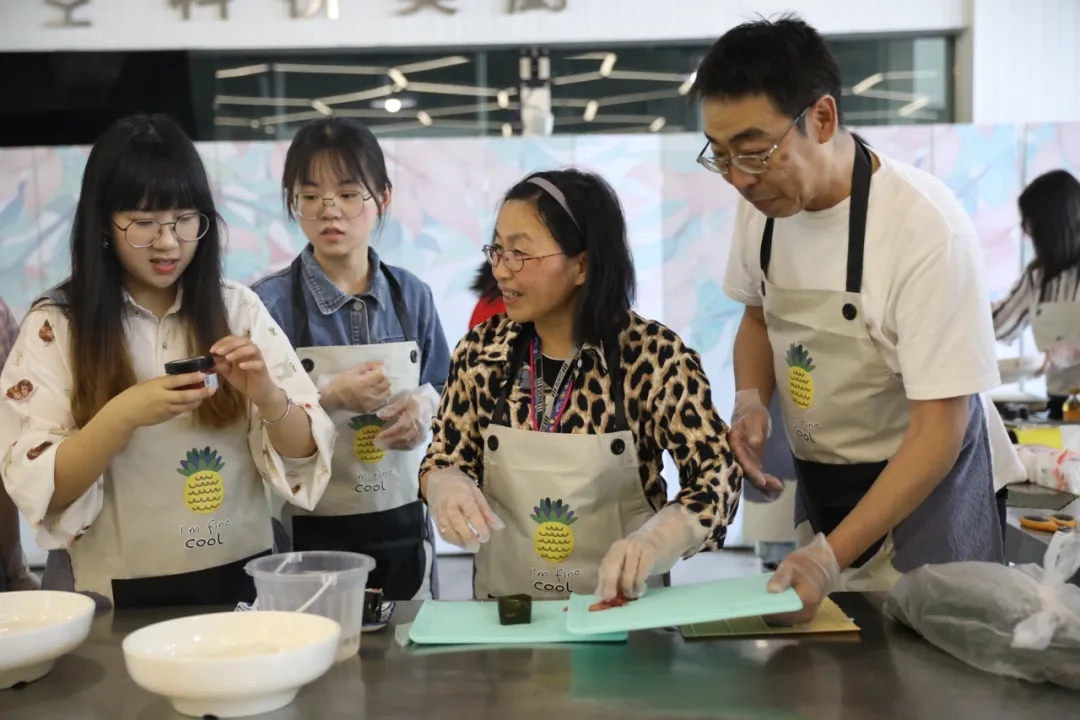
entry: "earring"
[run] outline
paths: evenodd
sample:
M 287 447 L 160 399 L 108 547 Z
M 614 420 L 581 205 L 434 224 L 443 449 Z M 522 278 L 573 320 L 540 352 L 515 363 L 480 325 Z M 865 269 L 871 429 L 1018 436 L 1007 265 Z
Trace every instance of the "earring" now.
M 104 249 L 108 249 L 109 247 L 109 242 L 108 240 L 104 240 L 102 244 L 102 246 Z

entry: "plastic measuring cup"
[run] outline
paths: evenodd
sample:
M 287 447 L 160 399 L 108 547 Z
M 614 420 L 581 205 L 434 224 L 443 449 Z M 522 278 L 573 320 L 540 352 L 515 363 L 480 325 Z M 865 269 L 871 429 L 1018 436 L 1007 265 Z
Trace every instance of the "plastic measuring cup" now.
M 311 551 L 271 555 L 251 560 L 245 567 L 246 572 L 254 578 L 257 594 L 258 610 L 302 612 L 323 616 L 338 622 L 342 629 L 336 663 L 354 656 L 359 652 L 366 585 L 369 573 L 375 566 L 375 559 L 363 554 L 335 551 Z

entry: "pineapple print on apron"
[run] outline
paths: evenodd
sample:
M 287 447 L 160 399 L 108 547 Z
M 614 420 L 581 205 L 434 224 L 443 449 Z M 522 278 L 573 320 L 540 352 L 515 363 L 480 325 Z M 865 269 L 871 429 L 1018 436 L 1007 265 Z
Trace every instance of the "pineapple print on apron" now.
M 247 559 L 269 552 L 272 546 L 270 516 L 262 480 L 252 458 L 247 419 L 227 429 L 210 431 L 196 427 L 189 413 L 162 424 L 137 429 L 124 451 L 115 457 L 105 474 L 103 507 L 97 519 L 67 551 L 68 558 L 50 555 L 48 573 L 64 574 L 69 561 L 72 589 L 100 594 L 119 608 L 173 604 L 229 604 L 254 600 L 254 585 L 242 568 Z M 52 579 L 50 584 L 62 590 L 67 582 Z
M 511 397 L 516 394 L 537 394 L 536 376 L 524 359 L 532 347 L 532 332 L 525 331 L 518 340 L 491 421 L 483 434 L 485 451 L 482 490 L 493 511 L 507 526 L 494 534 L 489 542 L 481 545 L 475 559 L 474 598 L 483 599 L 510 594 L 526 594 L 538 599 L 566 599 L 570 593 L 588 594 L 596 591 L 599 565 L 612 544 L 643 525 L 655 513 L 644 495 L 639 473 L 639 463 L 634 438 L 627 422 L 618 348 L 604 359 L 612 381 L 610 396 L 617 412 L 616 432 L 598 435 L 558 433 L 557 422 L 550 433 L 536 430 L 545 426 L 542 417 L 530 431 L 509 428 Z M 546 404 L 557 415 L 559 393 L 555 392 Z M 571 401 L 572 388 L 565 393 L 564 404 Z
M 432 596 L 433 550 L 426 507 L 419 499 L 419 467 L 425 450 L 423 446 L 407 451 L 385 450 L 376 446 L 373 440 L 383 431 L 385 422 L 373 413 L 359 413 L 344 409 L 329 414 L 339 432 L 332 459 L 332 477 L 320 502 L 312 513 L 292 505 L 283 505 L 280 517 L 295 550 L 339 550 L 370 555 L 377 563 L 369 578 L 368 587 L 381 588 L 386 600 L 422 599 Z M 295 348 L 304 368 L 315 383 L 368 362 L 381 361 L 391 385 L 391 400 L 420 387 L 420 352 L 417 343 L 408 337 L 407 316 L 400 287 L 389 271 L 382 265 L 405 341 L 364 345 L 313 346 L 304 298 L 301 260 L 297 258 L 293 265 L 293 307 L 299 347 Z
M 797 480 L 795 530 L 800 544 L 807 544 L 817 532 L 831 533 L 869 490 L 901 443 L 909 422 L 908 402 L 901 378 L 883 361 L 864 320 L 861 296 L 864 245 L 872 167 L 869 151 L 857 140 L 850 211 L 846 284 L 845 291 L 792 289 L 773 284 L 768 278 L 775 220 L 767 219 L 760 252 L 764 312 L 786 432 L 793 454 Z M 963 560 L 1001 561 L 1002 555 L 989 458 L 989 441 L 980 398 L 972 398 L 967 432 L 961 453 L 952 471 L 908 518 L 873 545 L 841 575 L 841 589 L 849 591 L 888 591 L 902 574 L 922 564 Z

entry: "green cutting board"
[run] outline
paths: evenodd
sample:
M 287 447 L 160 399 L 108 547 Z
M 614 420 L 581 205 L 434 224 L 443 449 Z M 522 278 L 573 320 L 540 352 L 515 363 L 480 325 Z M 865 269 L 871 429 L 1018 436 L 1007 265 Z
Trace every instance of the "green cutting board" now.
M 589 606 L 598 600 L 592 595 L 571 595 L 566 621 L 567 630 L 572 633 L 587 635 L 685 625 L 769 614 L 795 612 L 804 606 L 795 591 L 790 589 L 779 593 L 769 593 L 766 588 L 771 573 L 664 588 L 648 589 L 644 596 L 623 606 L 600 611 L 589 611 Z
M 416 644 L 483 644 L 497 645 L 602 642 L 622 642 L 628 638 L 626 631 L 595 635 L 570 633 L 566 628 L 567 601 L 550 600 L 546 601 L 534 600 L 532 606 L 532 621 L 527 624 L 503 626 L 499 623 L 497 603 L 493 601 L 447 601 L 425 600 L 411 627 L 409 639 Z

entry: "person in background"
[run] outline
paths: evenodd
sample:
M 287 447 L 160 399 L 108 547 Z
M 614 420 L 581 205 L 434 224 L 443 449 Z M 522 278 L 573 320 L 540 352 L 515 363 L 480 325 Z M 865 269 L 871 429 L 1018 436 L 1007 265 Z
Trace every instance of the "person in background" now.
M 649 577 L 663 575 L 683 555 L 721 547 L 738 505 L 742 474 L 727 445 L 727 427 L 716 412 L 700 357 L 667 327 L 631 312 L 636 282 L 624 217 L 617 195 L 602 178 L 576 169 L 531 174 L 506 192 L 491 245 L 484 248 L 508 310 L 471 330 L 453 352 L 450 377 L 433 425 L 433 437 L 421 469 L 421 487 L 442 539 L 475 552 L 474 595 L 478 599 L 521 593 L 537 598 L 566 598 L 571 592 L 596 593 L 605 599 L 641 596 Z M 668 450 L 679 468 L 681 490 L 670 504 L 661 471 L 663 452 Z
M 254 582 L 243 568 L 250 559 L 271 553 L 272 537 L 265 483 L 289 502 L 314 508 L 328 482 L 336 432 L 309 378 L 292 370 L 300 361 L 255 293 L 222 277 L 222 230 L 206 171 L 193 143 L 171 119 L 158 115 L 125 117 L 111 125 L 92 147 L 85 169 L 71 237 L 71 276 L 31 307 L 1 375 L 0 421 L 8 434 L 0 470 L 8 492 L 35 531 L 38 545 L 50 551 L 43 582 L 45 588 L 86 592 L 121 608 L 178 605 L 231 605 L 255 600 Z M 206 364 L 196 370 L 168 375 L 165 364 L 196 357 Z
M 805 607 L 793 620 L 809 620 L 831 590 L 888 591 L 903 573 L 925 564 L 959 561 L 1004 561 L 1001 532 L 995 505 L 986 413 L 979 394 L 997 386 L 1000 380 L 979 247 L 974 225 L 950 190 L 933 176 L 868 148 L 842 127 L 840 70 L 822 35 L 798 18 L 789 15 L 740 25 L 719 38 L 699 66 L 692 92 L 701 100 L 706 141 L 697 160 L 741 193 L 724 284 L 725 294 L 746 306 L 733 347 L 736 393 L 731 442 L 748 480 L 771 493 L 780 483 L 761 471 L 762 449 L 770 430 L 769 402 L 778 391 L 797 475 L 797 524 L 802 546 L 782 560 L 768 585 L 772 592 L 794 587 Z
M 34 590 L 40 588 L 40 578 L 30 570 L 22 545 L 19 512 L 2 483 L 0 483 L 0 591 L 13 591 Z M 19 325 L 6 303 L 0 298 L 0 368 L 5 364 L 19 331 Z
M 506 312 L 506 306 L 493 273 L 490 263 L 484 262 L 476 273 L 471 289 L 478 295 L 478 301 L 469 320 L 469 329 L 473 328 L 492 317 Z
M 410 272 L 382 262 L 370 243 L 391 205 L 392 190 L 383 153 L 372 131 L 354 120 L 327 118 L 308 123 L 295 135 L 286 157 L 281 187 L 288 215 L 298 222 L 309 244 L 289 267 L 253 285 L 298 352 L 342 438 L 335 449 L 331 483 L 319 505 L 311 511 L 287 505 L 281 518 L 295 550 L 341 550 L 367 554 L 377 562 L 367 586 L 382 589 L 385 600 L 406 600 L 436 595 L 434 549 L 426 509 L 419 499 L 419 466 L 435 409 L 449 370 L 449 351 L 430 287 Z
M 998 342 L 1009 343 L 1014 341 L 1030 326 L 1039 350 L 1047 353 L 1046 381 L 1050 419 L 1063 420 L 1062 408 L 1072 389 L 1080 387 L 1080 358 L 1074 353 L 1058 351 L 1063 346 L 1080 344 L 1080 181 L 1065 170 L 1053 170 L 1036 178 L 1021 192 L 1018 202 L 1022 230 L 1031 239 L 1034 257 L 1007 295 L 992 305 L 994 328 Z

